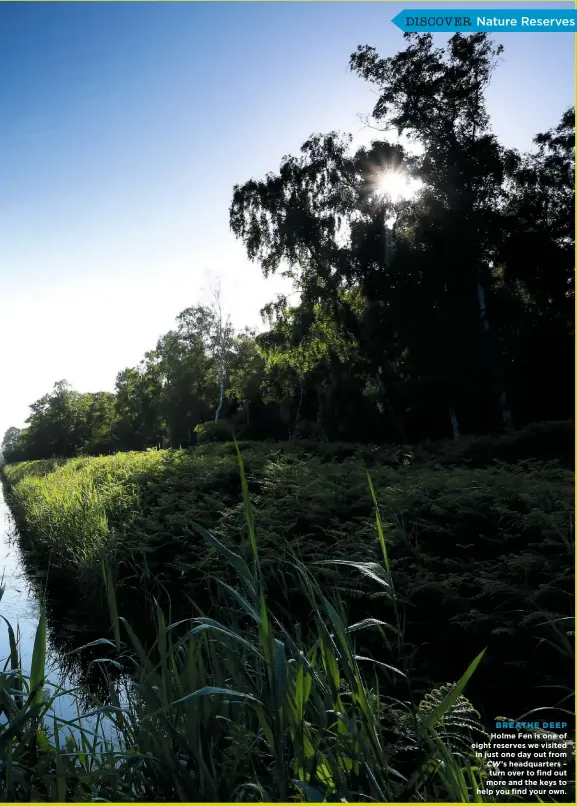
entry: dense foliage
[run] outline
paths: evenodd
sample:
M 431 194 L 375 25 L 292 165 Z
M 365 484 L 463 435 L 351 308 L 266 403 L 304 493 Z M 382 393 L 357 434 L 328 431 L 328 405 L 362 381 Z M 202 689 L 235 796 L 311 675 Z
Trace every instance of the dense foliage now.
M 255 505 L 264 580 L 274 586 L 276 603 L 306 630 L 309 609 L 284 561 L 295 553 L 308 568 L 314 568 L 320 585 L 343 599 L 349 619 L 391 618 L 387 603 L 375 598 L 370 578 L 364 582 L 348 566 L 328 565 L 323 561 L 375 562 L 374 510 L 364 468 L 369 466 L 390 551 L 392 568 L 407 617 L 405 640 L 414 655 L 410 665 L 415 685 L 420 692 L 453 678 L 483 646 L 489 649 L 474 686 L 477 705 L 488 719 L 503 711 L 518 714 L 539 704 L 552 706 L 559 701 L 554 688 L 546 698 L 535 687 L 566 685 L 571 677 L 570 655 L 551 666 L 547 629 L 537 623 L 569 615 L 572 604 L 572 472 L 557 462 L 546 462 L 557 432 L 568 447 L 573 443 L 573 426 L 561 423 L 531 428 L 512 437 L 470 440 L 420 448 L 419 452 L 303 441 L 271 444 L 241 443 L 250 492 Z M 205 613 L 219 613 L 223 590 L 212 580 L 224 574 L 219 556 L 199 538 L 195 523 L 213 531 L 225 545 L 247 556 L 242 495 L 233 443 L 192 449 L 121 453 L 108 457 L 48 460 L 9 465 L 4 469 L 12 508 L 25 535 L 32 539 L 37 562 L 43 558 L 59 590 L 66 583 L 81 620 L 106 611 L 101 572 L 102 558 L 112 565 L 119 586 L 119 599 L 145 630 L 143 595 L 171 605 L 174 617 L 186 617 L 191 601 Z M 504 463 L 514 453 L 516 465 Z
M 281 298 L 267 306 L 267 331 L 234 333 L 217 300 L 187 309 L 178 316 L 176 328 L 163 336 L 138 366 L 119 372 L 114 393 L 79 394 L 62 381 L 32 406 L 27 428 L 7 431 L 2 445 L 8 461 L 194 445 L 201 425 L 224 418 L 229 428 L 200 431 L 204 440 L 231 432 L 249 439 L 284 438 L 295 435 L 331 440 L 407 442 L 489 432 L 507 425 L 569 418 L 573 411 L 573 373 L 557 369 L 574 365 L 574 109 L 568 109 L 550 131 L 535 136 L 535 150 L 524 155 L 501 145 L 491 130 L 484 97 L 501 52 L 484 33 L 453 36 L 443 48 L 435 48 L 432 35 L 407 34 L 405 51 L 384 59 L 368 46 L 351 55 L 351 69 L 374 86 L 378 97 L 372 118 L 383 131 L 369 147 L 351 151 L 350 138 L 334 134 L 310 136 L 298 155 L 284 158 L 278 171 L 235 188 L 230 213 L 231 228 L 266 274 L 279 270 L 293 279 L 298 305 Z M 396 197 L 401 175 L 421 184 L 410 199 Z M 398 136 L 403 134 L 410 146 L 400 146 Z
M 234 574 L 236 587 L 227 589 L 231 596 L 222 621 L 200 616 L 175 624 L 167 622 L 163 610 L 155 605 L 156 627 L 154 645 L 147 651 L 128 621 L 120 617 L 110 566 L 103 568 L 115 640 L 96 642 L 113 657 L 98 661 L 107 668 L 129 666 L 132 681 L 120 692 L 113 679 L 107 679 L 111 706 L 92 709 L 90 725 L 83 716 L 71 721 L 58 716 L 54 706 L 64 691 L 45 682 L 46 612 L 41 608 L 29 675 L 24 674 L 15 633 L 7 621 L 11 652 L 0 678 L 4 719 L 0 724 L 0 744 L 3 760 L 0 794 L 4 802 L 56 801 L 251 802 L 391 802 L 494 802 L 549 799 L 544 788 L 521 789 L 489 787 L 491 772 L 474 750 L 473 740 L 488 739 L 478 713 L 462 693 L 484 658 L 480 651 L 458 681 L 401 702 L 391 694 L 391 679 L 407 677 L 401 669 L 358 654 L 357 636 L 364 630 L 379 630 L 384 648 L 392 636 L 403 667 L 403 629 L 399 617 L 389 623 L 373 618 L 349 626 L 338 603 L 327 598 L 313 577 L 294 555 L 291 564 L 301 597 L 309 606 L 309 628 L 306 635 L 279 611 L 278 602 L 263 585 L 259 545 L 242 462 L 238 455 L 249 549 L 246 561 L 201 527 L 196 530 Z M 378 516 L 375 535 L 380 545 L 380 561 L 358 565 L 358 572 L 369 572 L 399 616 L 386 538 Z M 560 742 L 559 749 L 570 759 L 573 750 Z M 559 780 L 570 797 L 574 788 Z

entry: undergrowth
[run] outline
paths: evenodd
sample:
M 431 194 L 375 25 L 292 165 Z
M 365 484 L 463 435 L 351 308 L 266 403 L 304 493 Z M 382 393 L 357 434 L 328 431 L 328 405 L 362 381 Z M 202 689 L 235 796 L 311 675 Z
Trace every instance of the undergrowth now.
M 497 436 L 436 450 L 434 462 L 426 445 L 416 451 L 305 443 L 240 443 L 248 486 L 256 511 L 263 581 L 274 585 L 276 607 L 289 614 L 304 636 L 314 628 L 292 557 L 309 570 L 314 567 L 319 584 L 341 598 L 349 618 L 358 621 L 375 617 L 388 623 L 395 615 L 391 600 L 348 566 L 323 561 L 379 562 L 374 536 L 373 503 L 366 481 L 366 466 L 370 469 L 388 543 L 394 547 L 391 563 L 403 609 L 407 669 L 418 697 L 456 677 L 482 645 L 488 647 L 483 666 L 471 683 L 471 693 L 486 723 L 504 711 L 519 717 L 539 700 L 546 708 L 566 706 L 573 673 L 571 653 L 563 653 L 552 665 L 549 643 L 551 626 L 572 613 L 573 521 L 573 477 L 561 464 L 531 459 L 546 452 L 546 428 L 536 434 L 506 435 L 499 449 Z M 246 523 L 235 444 L 206 445 L 191 451 L 155 451 L 76 459 L 64 463 L 28 462 L 4 468 L 12 510 L 37 559 L 50 564 L 50 575 L 68 583 L 86 617 L 106 611 L 101 565 L 103 557 L 112 570 L 121 610 L 145 633 L 143 599 L 152 596 L 177 619 L 190 617 L 191 601 L 205 613 L 218 619 L 230 605 L 216 579 L 233 582 L 218 552 L 200 539 L 195 523 L 209 530 L 247 562 L 251 555 L 245 539 Z M 489 452 L 509 456 L 514 445 L 527 458 L 514 464 L 488 461 Z M 369 632 L 362 637 L 362 651 L 380 651 L 377 638 Z M 565 424 L 554 424 L 554 443 Z M 390 683 L 401 696 L 399 680 Z
M 8 624 L 11 652 L 0 678 L 0 695 L 4 718 L 0 725 L 2 801 L 116 801 L 389 802 L 511 802 L 522 798 L 509 793 L 482 795 L 489 772 L 472 747 L 473 740 L 487 739 L 480 716 L 462 692 L 484 660 L 482 646 L 458 682 L 429 692 L 417 700 L 406 675 L 407 657 L 403 642 L 402 605 L 398 598 L 392 568 L 395 544 L 387 532 L 370 479 L 375 560 L 340 560 L 377 588 L 391 605 L 394 618 L 389 622 L 373 617 L 348 625 L 342 600 L 331 591 L 331 596 L 295 553 L 285 556 L 312 617 L 306 636 L 279 609 L 265 577 L 246 475 L 238 454 L 246 553 L 234 552 L 213 533 L 191 519 L 190 525 L 232 575 L 217 581 L 230 602 L 221 621 L 202 615 L 180 623 L 168 623 L 161 607 L 155 606 L 156 640 L 147 650 L 128 621 L 121 617 L 110 566 L 101 565 L 114 638 L 97 641 L 102 663 L 129 671 L 127 689 L 123 698 L 111 678 L 109 705 L 95 702 L 91 716 L 113 723 L 116 737 L 109 739 L 99 723 L 89 729 L 82 719 L 65 724 L 49 717 L 56 693 L 47 691 L 45 678 L 46 622 L 43 610 L 37 632 L 30 675 L 23 674 L 15 635 Z M 382 649 L 380 657 L 359 655 L 358 637 L 367 631 L 375 631 Z M 405 679 L 407 696 L 402 700 L 392 695 L 392 680 Z M 381 660 L 393 646 L 397 665 Z M 522 799 L 537 802 L 539 798 L 530 794 Z

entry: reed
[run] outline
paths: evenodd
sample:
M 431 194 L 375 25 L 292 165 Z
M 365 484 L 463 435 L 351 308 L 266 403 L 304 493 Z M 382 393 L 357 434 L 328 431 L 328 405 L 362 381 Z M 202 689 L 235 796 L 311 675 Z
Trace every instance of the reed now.
M 460 679 L 417 699 L 410 681 L 410 649 L 405 645 L 403 605 L 393 580 L 395 553 L 399 547 L 392 524 L 382 519 L 372 475 L 367 484 L 372 507 L 374 549 L 369 559 L 335 557 L 304 563 L 297 550 L 286 549 L 277 562 L 278 577 L 263 566 L 262 545 L 249 491 L 251 483 L 236 445 L 244 530 L 238 547 L 189 517 L 182 539 L 198 534 L 220 570 L 215 579 L 226 602 L 218 619 L 203 615 L 173 622 L 159 604 L 155 604 L 155 643 L 146 645 L 135 625 L 123 617 L 105 548 L 105 531 L 94 555 L 110 611 L 113 640 L 99 639 L 102 667 L 124 672 L 124 688 L 120 690 L 116 675 L 110 675 L 108 704 L 94 700 L 92 711 L 66 723 L 52 714 L 55 697 L 74 694 L 48 685 L 45 679 L 46 628 L 43 610 L 38 627 L 30 673 L 21 670 L 17 637 L 8 623 L 10 653 L 0 679 L 3 721 L 0 725 L 0 755 L 4 760 L 1 800 L 228 802 L 239 801 L 362 802 L 489 802 L 493 799 L 479 793 L 488 774 L 471 746 L 484 732 L 480 717 L 463 692 L 485 656 L 481 646 Z M 391 620 L 369 616 L 349 625 L 345 603 L 336 588 L 325 583 L 324 568 L 346 564 L 387 602 Z M 94 512 L 98 502 L 113 500 L 128 513 L 137 511 L 138 495 L 121 495 L 106 474 L 109 468 L 104 460 L 98 485 L 82 481 L 87 465 L 70 463 L 59 469 L 53 490 L 65 490 L 81 488 Z M 281 607 L 277 594 L 289 572 L 310 616 L 305 630 Z M 570 650 L 564 623 L 544 612 L 550 636 L 562 654 Z M 51 521 L 55 536 L 63 528 L 72 542 L 74 521 L 63 504 Z M 37 519 L 45 512 L 40 486 L 25 487 L 30 510 Z M 358 640 L 367 630 L 376 633 L 378 649 L 370 655 L 358 653 Z M 125 484 L 148 459 L 122 457 L 129 464 Z M 404 683 L 407 697 L 398 698 L 398 680 Z M 521 800 L 515 796 L 500 796 L 499 802 Z M 33 480 L 26 474 L 17 484 Z

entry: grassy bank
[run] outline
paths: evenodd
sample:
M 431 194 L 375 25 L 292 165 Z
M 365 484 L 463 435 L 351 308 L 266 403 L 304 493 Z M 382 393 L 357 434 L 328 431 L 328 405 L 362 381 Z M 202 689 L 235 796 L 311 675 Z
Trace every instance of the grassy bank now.
M 369 466 L 391 555 L 391 565 L 406 621 L 404 636 L 410 672 L 417 694 L 456 678 L 483 646 L 488 647 L 483 668 L 472 682 L 471 692 L 486 722 L 501 714 L 516 717 L 535 706 L 554 707 L 565 698 L 572 679 L 572 654 L 559 619 L 571 614 L 573 550 L 572 516 L 573 478 L 569 469 L 571 436 L 568 424 L 550 424 L 507 436 L 420 447 L 417 451 L 362 448 L 349 445 L 242 443 L 250 496 L 255 506 L 264 583 L 273 585 L 277 607 L 307 632 L 310 609 L 289 559 L 293 555 L 314 572 L 322 587 L 341 597 L 351 621 L 372 617 L 392 621 L 392 602 L 375 591 L 371 581 L 348 566 L 323 561 L 378 562 L 379 549 L 374 537 L 374 508 L 365 473 Z M 223 590 L 213 579 L 226 574 L 220 555 L 200 539 L 195 523 L 211 530 L 226 545 L 247 559 L 249 551 L 235 445 L 215 444 L 188 451 L 154 451 L 57 462 L 31 462 L 5 467 L 12 509 L 39 557 L 77 588 L 77 595 L 106 599 L 101 576 L 102 557 L 116 571 L 119 596 L 126 613 L 139 592 L 147 591 L 159 601 L 171 603 L 175 618 L 191 615 L 190 599 L 204 612 L 218 616 Z M 367 638 L 365 648 L 395 658 Z M 559 651 L 555 664 L 551 663 L 551 642 Z M 555 452 L 563 463 L 537 460 L 552 459 Z M 94 610 L 94 602 L 86 602 L 86 611 Z
M 391 571 L 390 546 L 369 480 L 369 488 L 376 515 L 372 534 L 379 562 L 354 563 L 356 573 L 367 576 L 391 606 L 395 617 L 388 623 L 374 617 L 349 626 L 337 597 L 326 597 L 323 588 L 294 554 L 287 559 L 311 615 L 306 636 L 277 610 L 274 595 L 267 594 L 257 533 L 243 466 L 239 458 L 242 506 L 246 529 L 246 560 L 201 526 L 195 527 L 203 544 L 220 558 L 221 570 L 230 569 L 234 587 L 219 579 L 229 598 L 223 622 L 201 616 L 179 625 L 167 625 L 163 611 L 156 607 L 156 641 L 147 652 L 129 623 L 120 617 L 110 571 L 103 576 L 115 641 L 99 641 L 103 652 L 108 648 L 111 664 L 129 666 L 133 682 L 121 703 L 111 681 L 112 706 L 96 708 L 93 714 L 106 715 L 116 724 L 116 741 L 107 740 L 98 725 L 90 730 L 79 720 L 73 737 L 64 740 L 63 725 L 47 719 L 54 695 L 44 696 L 45 618 L 42 614 L 36 637 L 30 676 L 23 675 L 14 635 L 9 625 L 11 654 L 0 677 L 4 722 L 0 724 L 0 744 L 3 760 L 1 787 L 3 801 L 258 801 L 536 802 L 550 799 L 544 790 L 516 793 L 486 786 L 491 773 L 477 757 L 471 743 L 487 739 L 478 713 L 462 692 L 482 667 L 482 650 L 459 679 L 416 700 L 409 682 L 405 702 L 391 695 L 393 680 L 407 677 L 400 603 Z M 398 667 L 358 654 L 358 635 L 376 630 L 382 649 L 394 646 Z

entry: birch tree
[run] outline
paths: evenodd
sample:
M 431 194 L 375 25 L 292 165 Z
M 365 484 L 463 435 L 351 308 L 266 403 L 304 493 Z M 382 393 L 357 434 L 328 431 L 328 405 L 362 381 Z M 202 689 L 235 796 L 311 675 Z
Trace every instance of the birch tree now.
M 225 312 L 222 301 L 220 282 L 216 282 L 211 291 L 211 296 L 208 304 L 195 306 L 184 310 L 177 318 L 179 335 L 191 344 L 196 343 L 201 344 L 211 362 L 218 390 L 214 421 L 218 422 L 221 416 L 231 364 L 234 341 L 234 329 L 229 315 Z
M 231 367 L 231 355 L 234 338 L 234 330 L 229 315 L 224 312 L 223 308 L 220 281 L 214 288 L 210 305 L 211 317 L 211 327 L 208 334 L 209 352 L 214 359 L 217 375 L 219 390 L 218 404 L 215 413 L 215 422 L 219 421 L 222 411 L 228 379 Z

